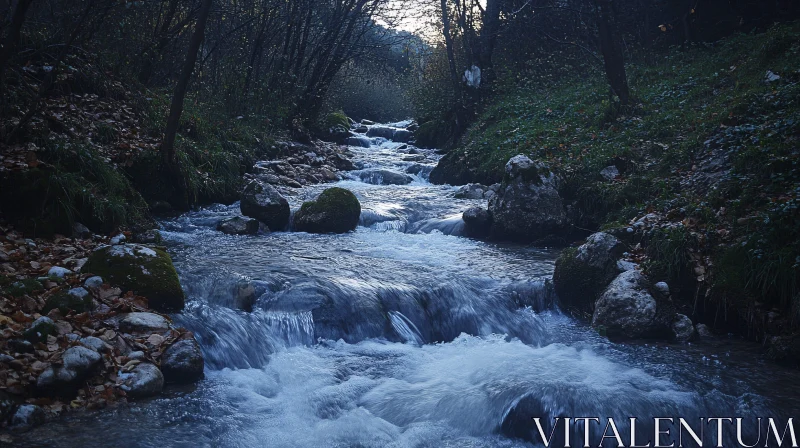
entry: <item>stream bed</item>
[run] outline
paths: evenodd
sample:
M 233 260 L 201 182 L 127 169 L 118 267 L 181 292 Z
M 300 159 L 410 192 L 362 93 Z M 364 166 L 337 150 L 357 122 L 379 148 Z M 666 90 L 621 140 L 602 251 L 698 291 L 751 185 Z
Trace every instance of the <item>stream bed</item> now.
M 170 388 L 159 398 L 95 412 L 75 413 L 28 433 L 25 446 L 95 447 L 530 447 L 531 417 L 551 421 L 556 416 L 649 419 L 655 416 L 774 418 L 796 417 L 800 408 L 800 373 L 761 361 L 756 345 L 723 338 L 685 345 L 646 342 L 615 344 L 598 335 L 590 327 L 559 312 L 547 282 L 552 273 L 557 251 L 477 241 L 463 237 L 462 211 L 486 201 L 455 199 L 455 187 L 431 185 L 426 178 L 439 156 L 433 151 L 378 138 L 370 138 L 368 147 L 351 147 L 358 170 L 344 174 L 346 179 L 334 184 L 354 192 L 362 204 L 361 224 L 355 232 L 336 236 L 281 232 L 248 237 L 224 235 L 214 229 L 220 219 L 238 214 L 238 204 L 211 206 L 160 224 L 188 297 L 186 309 L 173 319 L 195 333 L 206 359 L 206 378 L 192 388 Z M 326 183 L 286 192 L 293 210 L 331 185 Z M 252 287 L 255 300 L 243 310 L 237 292 Z

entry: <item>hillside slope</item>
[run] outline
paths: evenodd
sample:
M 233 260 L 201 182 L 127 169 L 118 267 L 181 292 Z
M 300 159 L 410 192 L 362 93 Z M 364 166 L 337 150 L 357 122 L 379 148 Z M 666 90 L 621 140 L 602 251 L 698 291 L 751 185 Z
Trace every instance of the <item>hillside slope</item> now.
M 760 340 L 767 334 L 790 334 L 797 325 L 800 257 L 800 213 L 800 144 L 800 25 L 779 25 L 761 34 L 737 35 L 714 44 L 704 44 L 662 55 L 656 65 L 629 65 L 628 72 L 634 103 L 624 109 L 609 99 L 607 85 L 600 74 L 542 85 L 531 79 L 508 85 L 462 139 L 460 145 L 445 156 L 431 177 L 437 182 L 459 184 L 474 182 L 490 184 L 501 180 L 504 163 L 517 153 L 548 162 L 564 179 L 560 192 L 569 204 L 577 236 L 584 230 L 625 228 L 649 213 L 653 222 L 645 239 L 629 248 L 632 258 L 644 263 L 650 277 L 679 285 L 686 304 L 701 320 Z

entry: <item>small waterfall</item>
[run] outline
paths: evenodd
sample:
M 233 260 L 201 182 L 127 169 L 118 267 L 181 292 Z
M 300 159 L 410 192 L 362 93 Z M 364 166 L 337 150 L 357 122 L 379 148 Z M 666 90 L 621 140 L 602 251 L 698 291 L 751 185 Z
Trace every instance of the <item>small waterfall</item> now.
M 411 321 L 401 313 L 397 311 L 390 311 L 389 316 L 392 326 L 398 335 L 407 342 L 410 342 L 419 345 L 425 344 L 422 337 L 413 322 Z

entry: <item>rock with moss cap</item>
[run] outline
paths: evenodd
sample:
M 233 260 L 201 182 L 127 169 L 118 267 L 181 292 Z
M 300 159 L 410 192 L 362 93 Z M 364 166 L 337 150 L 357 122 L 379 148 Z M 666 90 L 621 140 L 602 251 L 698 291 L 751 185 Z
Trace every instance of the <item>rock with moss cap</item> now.
M 353 193 L 343 188 L 333 187 L 326 190 L 314 201 L 304 203 L 300 210 L 296 213 L 294 221 L 295 230 L 312 233 L 344 233 L 355 229 L 358 224 L 361 211 L 360 203 Z
M 58 309 L 62 315 L 66 315 L 71 312 L 80 313 L 93 309 L 92 298 L 88 291 L 82 287 L 73 288 L 66 292 L 61 292 L 53 295 L 48 298 L 42 311 L 45 315 L 54 309 Z
M 555 290 L 563 307 L 575 314 L 582 314 L 591 315 L 594 309 L 594 302 L 619 272 L 616 261 L 623 251 L 623 246 L 619 240 L 610 234 L 599 232 L 590 236 L 583 245 L 577 248 L 572 248 L 564 250 L 556 262 L 553 280 Z
M 58 331 L 53 320 L 46 316 L 41 316 L 33 322 L 29 328 L 22 334 L 26 341 L 37 342 L 45 341 L 48 335 L 56 335 Z
M 104 246 L 94 251 L 82 268 L 82 272 L 99 275 L 108 282 L 147 298 L 149 306 L 158 310 L 171 311 L 183 309 L 185 297 L 180 285 L 177 273 L 170 257 L 165 251 L 136 244 L 124 244 L 113 246 Z
M 285 229 L 288 224 L 290 219 L 291 211 L 287 200 L 272 185 L 256 180 L 252 180 L 244 189 L 241 195 L 240 208 L 243 215 L 249 217 L 257 219 L 266 225 L 273 231 L 279 231 Z
M 492 236 L 501 239 L 532 242 L 565 232 L 569 225 L 563 201 L 558 192 L 558 179 L 546 164 L 535 162 L 523 155 L 518 155 L 507 161 L 503 182 L 499 192 L 489 201 L 489 210 L 493 217 Z

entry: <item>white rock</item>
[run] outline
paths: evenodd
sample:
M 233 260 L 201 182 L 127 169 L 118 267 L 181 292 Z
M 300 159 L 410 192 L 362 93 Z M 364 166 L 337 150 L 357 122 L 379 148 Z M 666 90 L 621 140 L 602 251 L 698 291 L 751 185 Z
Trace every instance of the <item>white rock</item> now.
M 48 276 L 54 276 L 59 278 L 63 278 L 65 275 L 74 273 L 70 270 L 66 268 L 57 266 L 52 266 L 48 272 Z

